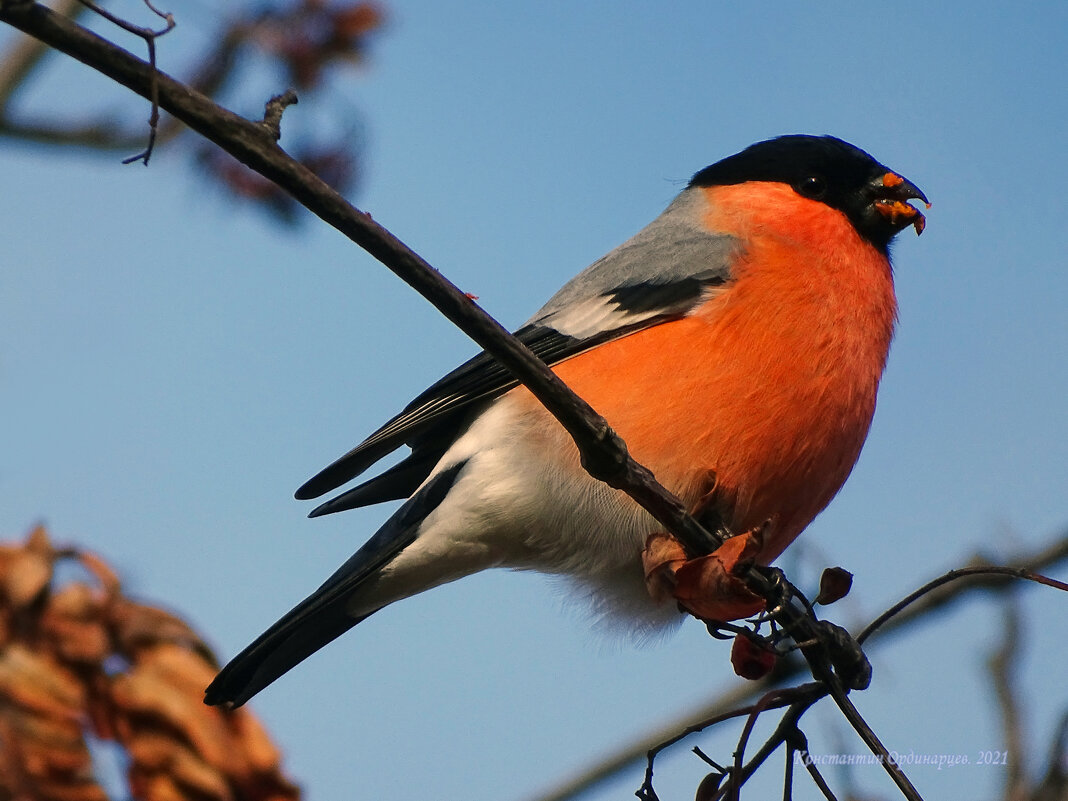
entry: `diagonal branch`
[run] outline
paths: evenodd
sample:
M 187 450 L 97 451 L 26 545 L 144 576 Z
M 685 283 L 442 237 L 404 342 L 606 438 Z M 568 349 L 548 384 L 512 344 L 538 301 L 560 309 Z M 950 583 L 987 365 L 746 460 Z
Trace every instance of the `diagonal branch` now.
M 317 176 L 287 155 L 259 125 L 223 108 L 126 51 L 39 4 L 22 0 L 0 0 L 0 19 L 110 77 L 143 97 L 151 98 L 156 83 L 161 107 L 268 179 L 278 184 L 318 217 L 358 244 L 431 302 L 436 308 L 511 372 L 546 406 L 577 442 L 586 469 L 597 478 L 629 494 L 695 554 L 708 553 L 720 544 L 723 534 L 706 532 L 686 511 L 682 504 L 654 480 L 650 471 L 631 460 L 621 439 L 591 407 L 571 392 L 555 374 L 488 314 L 395 236 L 352 205 Z
M 594 477 L 629 495 L 682 544 L 690 558 L 711 553 L 733 533 L 717 522 L 717 529 L 708 531 L 690 515 L 680 501 L 657 482 L 650 471 L 631 458 L 623 442 L 602 417 L 572 391 L 546 365 L 468 297 L 395 236 L 352 205 L 313 172 L 289 156 L 277 144 L 269 128 L 233 113 L 103 38 L 29 0 L 0 0 L 0 19 L 41 40 L 156 103 L 178 119 L 293 196 L 301 204 L 371 254 L 433 304 L 446 317 L 490 354 L 533 394 L 562 425 L 577 445 L 584 468 Z M 802 652 L 818 675 L 830 675 L 831 646 L 827 645 L 827 626 L 795 604 L 783 604 L 777 616 L 801 647 Z M 745 576 L 748 586 L 767 600 L 769 608 L 779 606 L 781 588 L 765 573 L 752 567 Z M 864 688 L 870 673 L 862 681 L 846 680 L 849 687 Z

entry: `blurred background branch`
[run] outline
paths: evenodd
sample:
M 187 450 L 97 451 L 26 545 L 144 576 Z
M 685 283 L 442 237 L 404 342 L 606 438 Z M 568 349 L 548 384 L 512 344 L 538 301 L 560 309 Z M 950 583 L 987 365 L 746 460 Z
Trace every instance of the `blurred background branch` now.
M 384 24 L 384 9 L 372 0 L 326 3 L 319 0 L 276 0 L 264 4 L 229 7 L 213 21 L 213 29 L 192 54 L 184 53 L 183 81 L 190 87 L 214 99 L 240 103 L 244 98 L 235 95 L 244 85 L 258 86 L 252 76 L 267 69 L 277 80 L 299 92 L 302 105 L 312 109 L 288 126 L 287 148 L 295 158 L 344 195 L 357 188 L 360 171 L 360 117 L 331 90 L 330 78 L 336 70 L 362 64 Z M 60 154 L 76 147 L 109 156 L 128 156 L 143 149 L 148 134 L 144 104 L 125 104 L 120 112 L 101 112 L 98 106 L 61 112 L 59 103 L 37 111 L 28 99 L 36 82 L 45 79 L 61 54 L 38 40 L 20 34 L 4 47 L 0 44 L 0 136 L 13 141 L 55 147 Z M 213 185 L 256 204 L 278 220 L 291 224 L 300 219 L 295 202 L 280 189 L 211 144 L 196 137 L 184 137 L 188 129 L 174 117 L 164 114 L 156 130 L 156 144 L 180 140 L 179 152 Z M 72 19 L 82 17 L 89 11 L 79 0 L 57 0 L 52 10 Z M 153 26 L 159 22 L 150 14 Z

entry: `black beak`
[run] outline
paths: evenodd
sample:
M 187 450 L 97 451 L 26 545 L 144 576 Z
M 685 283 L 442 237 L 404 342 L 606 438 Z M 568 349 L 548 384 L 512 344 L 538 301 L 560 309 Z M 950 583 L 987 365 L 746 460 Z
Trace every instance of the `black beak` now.
M 874 198 L 874 208 L 898 231 L 911 224 L 919 235 L 925 227 L 925 218 L 921 211 L 906 201 L 913 200 L 921 200 L 928 209 L 931 205 L 924 193 L 910 181 L 891 171 L 887 171 L 873 180 L 870 186 L 871 194 Z
M 891 171 L 887 171 L 875 181 L 875 197 L 882 199 L 904 201 L 915 199 L 922 201 L 929 210 L 931 205 L 924 193 L 910 181 Z

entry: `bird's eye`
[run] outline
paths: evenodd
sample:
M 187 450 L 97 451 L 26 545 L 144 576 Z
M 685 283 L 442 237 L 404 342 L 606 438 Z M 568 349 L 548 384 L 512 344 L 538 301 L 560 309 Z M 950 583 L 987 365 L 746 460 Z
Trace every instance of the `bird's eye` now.
M 820 176 L 816 175 L 811 175 L 801 180 L 797 188 L 800 193 L 806 197 L 815 199 L 819 199 L 826 193 L 827 187 L 826 181 Z

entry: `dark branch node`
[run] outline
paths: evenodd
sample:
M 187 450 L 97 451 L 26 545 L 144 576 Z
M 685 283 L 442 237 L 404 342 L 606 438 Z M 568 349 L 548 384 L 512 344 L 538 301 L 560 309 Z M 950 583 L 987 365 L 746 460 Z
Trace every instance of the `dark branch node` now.
M 870 685 L 872 674 L 872 666 L 859 643 L 847 630 L 828 621 L 819 621 L 818 630 L 821 636 L 821 644 L 837 675 L 849 690 L 864 690 Z
M 273 96 L 266 104 L 264 116 L 260 124 L 265 131 L 270 135 L 273 141 L 277 142 L 281 136 L 280 126 L 282 117 L 286 108 L 298 103 L 298 97 L 294 89 L 290 88 L 280 95 Z

